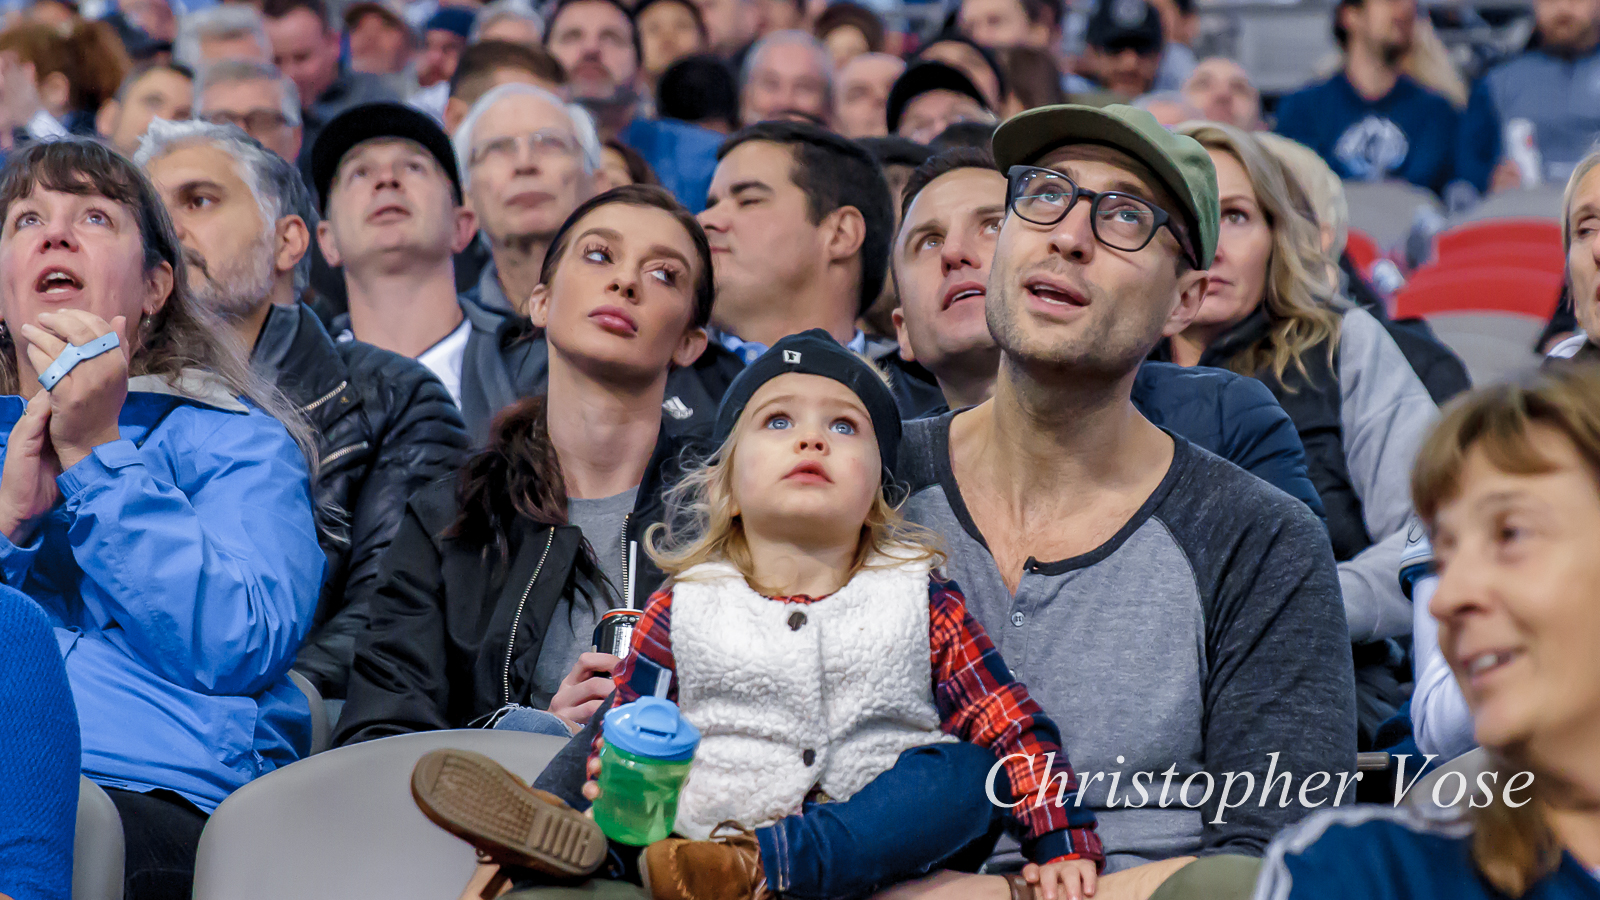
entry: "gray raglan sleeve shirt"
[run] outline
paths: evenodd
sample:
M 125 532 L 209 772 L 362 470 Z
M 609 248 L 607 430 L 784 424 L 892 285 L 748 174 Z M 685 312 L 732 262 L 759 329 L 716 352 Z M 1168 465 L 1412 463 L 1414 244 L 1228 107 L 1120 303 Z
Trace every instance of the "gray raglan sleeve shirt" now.
M 946 418 L 909 423 L 898 473 L 913 491 L 905 509 L 912 520 L 939 533 L 950 546 L 949 571 L 1018 679 L 1062 728 L 1063 743 L 1083 784 L 1080 795 L 1098 818 L 1110 869 L 1185 855 L 1260 854 L 1274 833 L 1334 799 L 1342 776 L 1346 781 L 1345 803 L 1354 797 L 1356 722 L 1352 657 L 1335 564 L 1326 529 L 1308 507 L 1225 461 L 1177 438 L 1173 464 L 1162 484 L 1127 524 L 1099 548 L 1069 560 L 1028 563 L 1015 593 L 1006 586 L 967 512 L 949 466 Z M 1160 799 L 1169 766 L 1176 769 L 1169 803 Z M 1186 779 L 1196 786 L 1180 805 L 1177 792 Z M 1261 802 L 1270 768 L 1276 790 Z M 1221 808 L 1224 785 L 1231 787 L 1228 810 Z M 1285 772 L 1293 782 L 1282 805 Z M 1138 773 L 1154 773 L 1142 791 Z M 1201 800 L 1207 775 L 1214 789 Z
M 1191 515 L 1162 518 L 1186 547 L 1203 593 L 1205 664 L 1202 681 L 1204 769 L 1218 779 L 1218 794 L 1205 805 L 1199 856 L 1232 853 L 1259 856 L 1273 835 L 1314 808 L 1333 804 L 1342 775 L 1348 780 L 1343 802 L 1353 802 L 1356 746 L 1353 664 L 1332 550 L 1322 524 L 1302 505 L 1261 490 L 1246 498 L 1223 478 L 1218 490 L 1196 504 Z M 1239 773 L 1229 803 L 1239 800 L 1249 775 L 1254 787 L 1249 801 L 1220 815 L 1225 773 Z M 1314 773 L 1328 773 L 1327 788 L 1300 793 Z M 1286 799 L 1282 773 L 1291 773 Z

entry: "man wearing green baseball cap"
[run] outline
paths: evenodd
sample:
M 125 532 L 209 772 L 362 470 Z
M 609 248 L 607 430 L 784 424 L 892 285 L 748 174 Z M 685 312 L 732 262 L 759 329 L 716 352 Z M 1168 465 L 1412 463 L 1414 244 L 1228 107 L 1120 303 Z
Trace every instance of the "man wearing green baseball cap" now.
M 947 570 L 1009 665 L 1060 728 L 1084 810 L 1093 809 L 1108 859 L 1096 898 L 1144 897 L 1196 857 L 1226 854 L 1259 856 L 1272 836 L 1316 806 L 1337 802 L 1329 785 L 1354 776 L 1356 748 L 1352 663 L 1336 571 L 1325 528 L 1303 504 L 1142 417 L 1129 396 L 1139 367 L 1156 343 L 1186 328 L 1203 302 L 1219 227 L 1216 174 L 1206 150 L 1136 108 L 1063 105 L 1030 110 L 1002 124 L 993 137 L 994 156 L 1007 179 L 1006 213 L 997 236 L 983 310 L 1002 357 L 992 398 L 971 408 L 906 424 L 898 474 L 910 491 L 905 510 L 912 520 L 941 534 L 950 550 Z M 905 889 L 933 896 L 1042 897 L 1053 872 L 1029 865 L 1013 883 L 989 876 L 945 876 Z M 1003 842 L 989 871 L 1020 856 Z

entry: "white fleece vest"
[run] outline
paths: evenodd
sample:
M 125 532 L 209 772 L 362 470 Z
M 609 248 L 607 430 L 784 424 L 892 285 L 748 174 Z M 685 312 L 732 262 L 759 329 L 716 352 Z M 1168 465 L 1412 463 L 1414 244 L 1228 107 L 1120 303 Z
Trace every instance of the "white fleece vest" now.
M 866 568 L 834 596 L 806 605 L 782 603 L 757 594 L 731 564 L 696 565 L 674 585 L 670 627 L 681 712 L 703 733 L 689 777 L 680 798 L 675 829 L 685 836 L 704 840 L 717 825 L 731 819 L 754 829 L 799 811 L 806 795 L 817 785 L 833 800 L 845 800 L 892 766 L 903 750 L 956 738 L 943 734 L 934 700 L 930 664 L 928 562 L 907 562 L 893 568 Z

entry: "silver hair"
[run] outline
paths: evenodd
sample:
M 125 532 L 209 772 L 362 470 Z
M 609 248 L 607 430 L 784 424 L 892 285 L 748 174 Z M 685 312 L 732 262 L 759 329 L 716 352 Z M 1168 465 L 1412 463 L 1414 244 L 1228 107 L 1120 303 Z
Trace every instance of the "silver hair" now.
M 213 144 L 235 161 L 235 170 L 250 190 L 260 213 L 264 229 L 269 233 L 275 229 L 279 219 L 288 215 L 298 215 L 313 233 L 317 222 L 309 191 L 296 167 L 264 147 L 237 126 L 211 123 L 200 120 L 173 122 L 155 119 L 151 123 L 133 158 L 140 169 L 184 145 L 200 142 Z M 308 249 L 295 265 L 293 286 L 297 298 L 303 293 L 309 282 L 312 252 Z
M 771 47 L 784 44 L 796 44 L 804 46 L 811 50 L 816 58 L 819 69 L 823 72 L 830 102 L 832 97 L 835 72 L 832 55 L 821 41 L 808 32 L 797 30 L 784 30 L 774 32 L 756 42 L 746 54 L 740 73 L 739 85 L 741 92 L 748 83 L 754 69 L 763 53 Z
M 543 18 L 527 0 L 495 0 L 483 7 L 476 17 L 469 33 L 469 43 L 478 43 L 483 32 L 492 25 L 504 19 L 513 18 L 531 22 L 540 36 L 544 36 L 546 24 Z
M 1573 209 L 1579 188 L 1584 180 L 1600 165 L 1600 142 L 1596 142 L 1576 165 L 1563 191 L 1561 210 L 1561 225 L 1564 253 L 1564 270 L 1569 291 L 1572 295 L 1573 311 L 1580 330 L 1589 335 L 1592 342 L 1600 328 L 1593 320 L 1593 298 L 1581 298 L 1571 291 L 1571 266 L 1573 235 Z
M 196 83 L 194 107 L 197 117 L 203 113 L 201 105 L 205 90 L 214 85 L 263 80 L 274 82 L 280 88 L 280 111 L 291 127 L 298 127 L 302 124 L 301 113 L 301 103 L 298 90 L 293 81 L 285 76 L 273 65 L 246 60 L 221 60 L 199 72 Z
M 1572 240 L 1572 223 L 1571 214 L 1578 187 L 1587 175 L 1600 164 L 1600 141 L 1597 141 L 1577 164 L 1564 189 L 1561 210 L 1564 251 L 1570 252 Z
M 549 91 L 533 85 L 518 83 L 499 85 L 485 93 L 471 108 L 456 129 L 452 138 L 463 190 L 470 189 L 472 140 L 473 133 L 479 121 L 500 100 L 513 96 L 531 96 L 542 100 L 565 113 L 570 119 L 585 172 L 591 174 L 601 167 L 601 147 L 592 117 L 581 105 L 567 102 Z
M 179 32 L 174 45 L 173 59 L 197 71 L 204 63 L 201 51 L 201 43 L 206 40 L 234 38 L 246 35 L 254 37 L 267 60 L 272 58 L 272 46 L 259 11 L 249 5 L 235 4 L 221 4 L 208 9 L 191 12 L 181 17 Z

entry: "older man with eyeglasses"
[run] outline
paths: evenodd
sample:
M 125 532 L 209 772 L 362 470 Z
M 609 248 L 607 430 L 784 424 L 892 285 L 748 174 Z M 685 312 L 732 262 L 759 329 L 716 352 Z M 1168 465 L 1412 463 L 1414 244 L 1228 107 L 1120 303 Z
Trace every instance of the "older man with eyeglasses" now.
M 492 258 L 481 274 L 475 298 L 479 304 L 495 312 L 524 314 L 551 238 L 570 213 L 594 192 L 593 174 L 599 165 L 600 147 L 592 121 L 584 110 L 535 85 L 509 84 L 494 88 L 478 100 L 457 129 L 453 138 L 468 207 L 479 217 L 480 237 L 487 245 Z
M 268 149 L 289 162 L 297 161 L 303 138 L 299 95 L 294 83 L 271 65 L 247 60 L 226 60 L 214 64 L 202 71 L 197 89 L 196 117 L 217 124 L 235 124 Z

